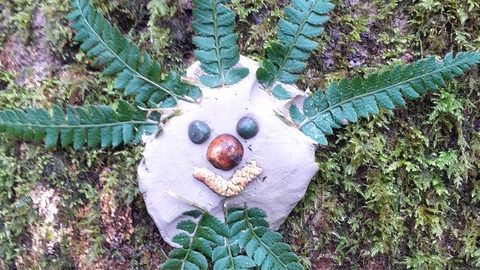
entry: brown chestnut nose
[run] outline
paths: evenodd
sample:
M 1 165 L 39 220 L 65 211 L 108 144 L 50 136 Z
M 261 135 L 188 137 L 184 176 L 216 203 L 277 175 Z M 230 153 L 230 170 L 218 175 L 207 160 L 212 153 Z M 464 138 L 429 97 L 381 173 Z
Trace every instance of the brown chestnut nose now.
M 209 146 L 207 150 L 207 159 L 215 168 L 227 171 L 232 169 L 239 164 L 242 159 L 244 150 L 242 145 L 238 139 L 233 136 L 229 134 L 222 134 L 213 140 Z

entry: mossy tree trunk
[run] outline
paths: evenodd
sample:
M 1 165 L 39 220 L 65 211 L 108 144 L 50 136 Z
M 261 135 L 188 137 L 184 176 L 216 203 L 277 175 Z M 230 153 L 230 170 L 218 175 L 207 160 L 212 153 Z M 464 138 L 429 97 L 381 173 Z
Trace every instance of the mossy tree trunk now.
M 475 69 L 459 81 L 408 104 L 406 108 L 384 113 L 341 130 L 329 139 L 330 145 L 317 150 L 320 171 L 311 184 L 305 198 L 297 207 L 281 231 L 309 269 L 353 268 L 374 269 L 399 268 L 474 268 L 480 266 L 480 175 L 480 133 L 479 70 Z M 141 157 L 142 147 L 122 147 L 100 150 L 47 149 L 40 143 L 27 143 L 2 135 L 0 139 L 0 269 L 25 269 L 39 266 L 46 269 L 100 269 L 158 268 L 170 249 L 162 240 L 147 212 L 136 183 L 136 167 Z M 408 63 L 430 55 L 442 57 L 449 51 L 480 50 L 479 4 L 471 0 L 451 1 L 335 0 L 336 6 L 326 27 L 326 33 L 316 40 L 322 45 L 309 60 L 307 69 L 297 86 L 314 91 L 342 78 L 368 74 L 374 70 L 399 62 Z M 111 79 L 100 76 L 99 69 L 80 53 L 64 18 L 70 7 L 69 1 L 60 0 L 20 1 L 10 0 L 0 5 L 0 108 L 5 109 L 29 106 L 49 108 L 53 105 L 111 104 L 124 94 L 115 90 Z M 156 58 L 165 69 L 182 69 L 193 61 L 192 32 L 188 25 L 192 19 L 191 1 L 148 1 L 93 3 L 104 12 L 109 20 Z M 230 5 L 237 13 L 240 53 L 254 58 L 261 58 L 286 1 L 234 1 Z

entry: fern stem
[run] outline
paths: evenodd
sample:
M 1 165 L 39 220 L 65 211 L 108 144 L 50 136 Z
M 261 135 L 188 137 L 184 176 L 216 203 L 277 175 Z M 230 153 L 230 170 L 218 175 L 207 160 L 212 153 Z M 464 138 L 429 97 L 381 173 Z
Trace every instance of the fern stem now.
M 159 89 L 164 92 L 173 97 L 176 102 L 179 100 L 185 101 L 191 103 L 195 103 L 195 100 L 187 96 L 179 96 L 158 84 L 147 78 L 136 71 L 129 66 L 127 66 L 129 70 L 135 73 L 134 77 L 137 77 L 145 81 L 156 88 Z
M 209 213 L 208 212 L 208 210 L 201 206 L 197 203 L 187 199 L 187 198 L 184 197 L 169 190 L 165 192 L 166 193 L 183 201 L 188 203 L 190 205 L 195 207 L 201 211 L 205 214 Z
M 217 63 L 220 71 L 223 71 L 223 66 L 221 62 L 222 56 L 221 58 L 220 50 L 220 46 L 218 28 L 218 15 L 216 9 L 217 4 L 215 0 L 212 0 L 212 7 L 213 11 L 212 16 L 213 14 L 214 34 L 215 43 L 216 59 Z M 219 72 L 220 77 L 220 81 L 223 87 L 225 84 L 224 72 Z
M 196 224 L 194 231 L 191 237 L 190 238 L 189 245 L 186 253 L 184 257 L 184 260 L 182 260 L 182 264 L 180 269 L 185 269 L 185 263 L 187 262 L 191 252 L 194 250 L 194 241 L 197 237 L 197 233 L 199 228 L 201 227 L 201 223 L 207 213 L 208 212 L 204 212 L 200 217 L 197 223 Z
M 256 233 L 254 229 L 255 229 L 251 222 L 249 220 L 248 211 L 246 203 L 244 205 L 244 212 L 243 210 L 244 216 L 244 220 L 245 220 L 248 227 L 248 228 L 257 241 L 267 250 L 268 250 L 268 253 L 275 257 L 275 260 L 280 263 L 283 267 L 284 269 L 288 269 L 287 265 L 284 264 L 283 261 L 281 261 L 279 256 L 278 256 L 273 252 L 269 246 L 265 245 L 261 237 Z
M 230 265 L 233 266 L 235 265 L 234 257 L 235 257 L 234 255 L 231 247 L 232 247 L 230 243 L 229 242 L 229 238 L 225 237 L 224 238 L 224 245 L 226 246 L 228 253 L 228 257 L 230 261 Z
M 132 121 L 119 122 L 111 123 L 91 124 L 69 125 L 70 124 L 56 125 L 52 126 L 52 125 L 33 124 L 27 123 L 29 124 L 15 123 L 0 123 L 0 125 L 9 126 L 25 126 L 31 128 L 43 128 L 45 129 L 54 127 L 57 128 L 79 129 L 97 128 L 99 127 L 120 126 L 124 124 L 145 125 L 145 124 L 150 125 L 154 124 L 153 122 L 149 121 L 137 121 L 136 120 Z

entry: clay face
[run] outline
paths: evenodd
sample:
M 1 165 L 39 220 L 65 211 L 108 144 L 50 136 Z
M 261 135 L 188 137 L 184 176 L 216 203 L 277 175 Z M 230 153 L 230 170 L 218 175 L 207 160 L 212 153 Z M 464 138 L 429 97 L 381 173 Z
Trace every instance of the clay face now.
M 311 179 L 318 169 L 315 160 L 316 145 L 296 128 L 288 126 L 277 116 L 283 108 L 289 108 L 288 104 L 280 103 L 259 87 L 255 75 L 258 64 L 252 60 L 242 57 L 239 64 L 250 69 L 250 74 L 236 85 L 216 89 L 203 88 L 203 100 L 198 104 L 178 102 L 182 114 L 169 120 L 158 137 L 147 137 L 143 158 L 138 170 L 139 186 L 144 197 L 148 212 L 152 216 L 165 240 L 171 243 L 171 238 L 178 232 L 175 228 L 179 221 L 184 219 L 183 212 L 194 209 L 189 203 L 179 199 L 177 195 L 197 204 L 222 220 L 224 219 L 224 209 L 234 207 L 258 207 L 266 211 L 271 229 L 277 229 L 289 214 L 299 200 L 303 197 Z M 243 148 L 243 155 L 240 159 L 234 158 L 236 165 L 229 169 L 231 165 L 224 168 L 229 170 L 218 169 L 207 158 L 207 148 L 221 134 L 229 134 L 235 137 Z M 202 120 L 210 129 L 210 136 L 201 144 L 190 141 L 189 128 L 191 122 Z M 237 124 L 244 116 L 253 119 L 258 126 L 258 134 L 247 139 L 241 137 L 243 131 L 237 132 Z M 198 63 L 186 72 L 191 79 L 197 79 L 200 71 Z M 298 90 L 293 96 L 303 102 Z M 236 152 L 241 148 L 235 147 Z

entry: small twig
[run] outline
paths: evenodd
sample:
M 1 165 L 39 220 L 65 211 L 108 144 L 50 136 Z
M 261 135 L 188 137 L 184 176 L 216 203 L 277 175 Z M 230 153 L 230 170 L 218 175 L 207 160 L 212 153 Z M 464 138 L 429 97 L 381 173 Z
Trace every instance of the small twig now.
M 203 212 L 205 213 L 209 213 L 208 210 L 207 210 L 201 206 L 197 203 L 189 200 L 169 190 L 165 192 L 169 193 L 168 194 L 179 199 L 188 203 L 190 203 L 188 204 L 197 208 Z

